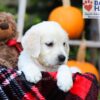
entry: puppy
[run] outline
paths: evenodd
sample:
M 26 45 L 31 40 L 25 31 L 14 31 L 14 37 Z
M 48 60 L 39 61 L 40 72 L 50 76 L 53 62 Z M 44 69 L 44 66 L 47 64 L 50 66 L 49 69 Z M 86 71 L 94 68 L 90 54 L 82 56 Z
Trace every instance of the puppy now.
M 57 71 L 57 86 L 63 91 L 67 91 L 72 87 L 73 83 L 72 78 L 72 74 L 69 68 L 65 64 L 66 61 L 67 63 L 69 51 L 68 37 L 67 34 L 61 27 L 58 23 L 51 21 L 45 21 L 31 27 L 26 33 L 22 39 L 21 44 L 22 42 L 23 50 L 20 55 L 19 58 L 18 62 L 18 66 L 19 70 L 23 71 L 23 72 L 25 75 L 27 81 L 37 83 L 42 78 L 41 71 L 48 71 L 50 72 Z

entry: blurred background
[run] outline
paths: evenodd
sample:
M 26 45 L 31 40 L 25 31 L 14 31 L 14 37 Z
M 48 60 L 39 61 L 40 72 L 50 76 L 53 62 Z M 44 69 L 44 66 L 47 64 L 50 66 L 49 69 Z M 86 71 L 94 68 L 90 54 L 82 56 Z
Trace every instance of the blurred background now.
M 89 41 L 94 43 L 94 42 L 98 44 L 93 44 L 92 46 L 91 42 L 87 47 L 85 51 L 86 52 L 85 57 L 85 62 L 91 63 L 97 70 L 98 72 L 97 76 L 100 77 L 100 46 L 100 33 L 99 29 L 100 21 L 97 19 L 83 19 L 84 21 L 84 25 L 83 29 L 80 33 L 80 36 L 76 38 L 70 38 L 70 49 L 69 60 L 72 60 L 77 61 L 77 57 L 78 51 L 83 35 L 84 35 L 85 40 L 89 42 Z M 47 21 L 50 16 L 51 12 L 56 8 L 63 5 L 62 0 L 27 0 L 26 7 L 24 23 L 23 34 L 27 30 L 33 25 L 43 21 Z M 16 20 L 16 24 L 17 23 L 18 17 L 19 5 L 21 0 L 0 0 L 0 12 L 5 11 L 5 12 L 9 12 L 13 14 Z M 74 8 L 78 8 L 82 13 L 82 0 L 71 0 L 70 3 L 70 5 L 76 7 Z M 77 24 L 75 28 L 79 28 L 81 27 Z M 74 41 L 79 42 L 75 44 L 74 45 Z M 95 73 L 95 70 L 93 69 L 92 72 Z M 91 70 L 92 68 L 91 66 L 89 70 Z M 71 17 L 73 17 L 73 18 L 77 15 Z M 69 23 L 65 23 L 66 25 Z M 54 19 L 52 18 L 51 18 L 52 20 Z M 70 23 L 75 23 L 73 22 L 72 22 Z

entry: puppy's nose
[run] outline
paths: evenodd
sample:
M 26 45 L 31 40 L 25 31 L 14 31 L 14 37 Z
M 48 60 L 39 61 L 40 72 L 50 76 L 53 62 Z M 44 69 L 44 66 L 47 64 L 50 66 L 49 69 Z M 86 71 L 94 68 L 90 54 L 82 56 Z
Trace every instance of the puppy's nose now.
M 60 62 L 64 62 L 65 60 L 65 56 L 64 55 L 60 55 L 59 54 L 58 59 Z

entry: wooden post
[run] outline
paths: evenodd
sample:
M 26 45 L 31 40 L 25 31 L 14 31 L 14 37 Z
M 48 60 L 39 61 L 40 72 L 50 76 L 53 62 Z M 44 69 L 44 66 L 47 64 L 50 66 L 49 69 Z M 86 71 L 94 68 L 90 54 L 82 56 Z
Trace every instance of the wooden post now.
M 82 40 L 77 53 L 77 56 L 76 60 L 80 62 L 85 62 L 86 54 L 86 47 L 87 49 L 86 44 L 86 40 L 84 40 L 86 39 Z
M 98 36 L 99 34 L 98 38 L 99 43 L 100 41 L 100 19 L 98 19 Z M 99 70 L 99 74 L 100 72 L 100 47 L 98 50 L 98 63 L 99 69 L 98 67 Z
M 70 0 L 62 0 L 63 7 L 64 6 L 70 6 L 71 4 Z
M 99 39 L 98 40 L 100 41 L 100 19 L 98 19 L 98 28 L 99 38 L 98 36 Z
M 19 0 L 19 4 L 17 5 L 19 5 L 18 14 L 18 20 L 17 24 L 18 36 L 18 40 L 16 40 L 20 42 L 23 34 L 24 23 L 24 19 L 25 15 L 26 7 L 27 0 Z
M 91 26 L 90 31 L 91 35 L 90 33 L 92 41 L 96 41 L 94 42 L 99 44 L 98 45 L 99 47 L 97 48 L 93 48 L 90 50 L 91 54 L 91 59 L 92 57 L 91 61 L 93 64 L 98 66 L 99 73 L 100 71 L 100 20 L 100 19 L 93 19 L 91 20 L 91 24 L 90 28 Z M 97 59 L 96 60 L 96 58 L 97 58 Z

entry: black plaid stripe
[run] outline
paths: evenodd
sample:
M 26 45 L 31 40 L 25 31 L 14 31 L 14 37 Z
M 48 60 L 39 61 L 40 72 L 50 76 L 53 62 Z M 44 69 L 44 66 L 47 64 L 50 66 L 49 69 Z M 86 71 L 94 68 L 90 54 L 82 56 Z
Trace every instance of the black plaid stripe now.
M 2 88 L 2 86 L 0 86 L 0 100 L 9 100 L 7 96 L 4 92 Z

